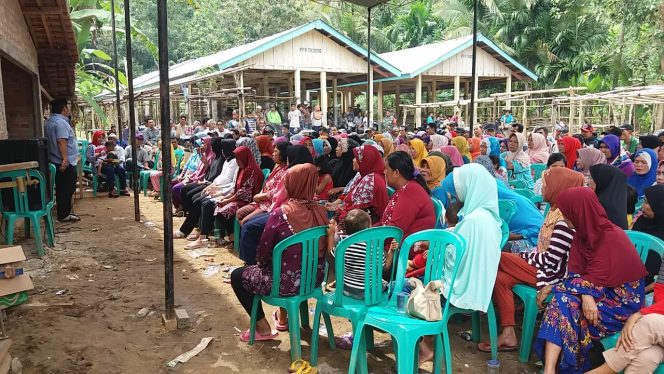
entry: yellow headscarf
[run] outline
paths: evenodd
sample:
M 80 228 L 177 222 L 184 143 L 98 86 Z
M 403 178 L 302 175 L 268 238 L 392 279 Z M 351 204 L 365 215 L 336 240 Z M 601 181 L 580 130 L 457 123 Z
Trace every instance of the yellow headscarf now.
M 384 158 L 386 158 L 390 154 L 394 152 L 394 147 L 393 142 L 388 139 L 384 137 L 380 139 L 379 144 L 381 144 L 383 148 L 384 152 Z
M 433 178 L 431 181 L 427 181 L 427 185 L 432 192 L 436 188 L 440 187 L 442 181 L 446 176 L 446 161 L 441 157 L 433 155 L 425 157 L 422 161 L 422 163 L 425 161 L 430 171 Z
M 468 142 L 466 138 L 462 136 L 455 136 L 451 141 L 452 145 L 454 145 L 459 151 L 461 155 L 467 157 L 468 160 L 472 160 L 472 158 L 470 152 L 470 147 Z
M 415 138 L 409 141 L 410 146 L 413 148 L 415 154 L 413 156 L 414 164 L 415 166 L 419 166 L 422 160 L 426 157 L 428 152 L 427 153 L 426 147 L 423 141 L 419 139 Z

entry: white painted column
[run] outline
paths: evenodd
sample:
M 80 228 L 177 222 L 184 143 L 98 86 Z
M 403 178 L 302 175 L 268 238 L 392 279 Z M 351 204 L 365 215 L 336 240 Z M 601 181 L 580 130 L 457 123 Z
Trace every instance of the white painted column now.
M 374 85 L 373 70 L 370 70 L 369 75 L 369 91 L 367 94 L 367 108 L 370 108 L 370 112 L 371 118 L 367 118 L 368 124 L 366 125 L 370 126 L 373 121 L 373 118 L 375 118 L 375 110 L 373 97 L 374 95 Z
M 296 105 L 301 103 L 301 76 L 300 71 L 298 68 L 294 73 L 294 93 Z
M 506 88 L 505 92 L 511 94 L 512 90 L 512 80 L 511 73 L 506 79 Z M 512 101 L 508 100 L 506 102 L 506 107 L 507 109 L 511 109 L 511 102 Z
M 305 101 L 307 101 L 310 105 L 311 103 L 311 95 L 309 90 L 305 90 Z
M 415 104 L 422 104 L 422 76 L 421 74 L 416 77 L 415 100 Z M 415 127 L 417 128 L 421 127 L 422 123 L 422 109 L 418 107 L 415 110 Z
M 378 115 L 375 117 L 377 117 L 379 122 L 382 122 L 384 116 L 383 101 L 383 83 L 379 81 L 378 85 L 377 96 L 377 109 Z
M 459 110 L 460 108 L 458 104 L 458 103 L 460 99 L 460 75 L 459 77 L 458 75 L 454 77 L 454 100 L 456 103 L 454 107 L 454 111 Z
M 338 122 L 338 94 L 339 94 L 337 85 L 338 85 L 337 77 L 332 79 L 333 91 L 333 103 L 332 101 L 333 109 L 333 116 L 334 126 L 336 126 Z
M 322 122 L 323 126 L 327 127 L 327 117 L 328 103 L 327 80 L 326 71 L 320 71 L 320 96 L 319 104 L 321 108 L 323 115 Z
M 353 94 L 352 89 L 350 89 L 347 91 L 346 104 L 346 108 L 343 109 L 345 110 L 349 107 L 354 107 L 353 98 Z
M 434 79 L 431 86 L 431 97 L 429 98 L 429 102 L 432 103 L 437 102 L 437 81 Z
M 401 113 L 400 102 L 400 86 L 398 85 L 396 86 L 395 95 L 395 111 L 394 115 L 397 119 L 400 118 L 399 115 Z

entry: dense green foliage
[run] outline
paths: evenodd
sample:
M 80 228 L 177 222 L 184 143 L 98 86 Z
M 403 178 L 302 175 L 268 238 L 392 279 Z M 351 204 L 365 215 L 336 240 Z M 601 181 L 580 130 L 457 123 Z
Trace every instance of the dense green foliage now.
M 479 0 L 479 30 L 540 76 L 539 87 L 550 87 L 583 84 L 597 90 L 620 86 L 661 81 L 664 62 L 664 21 L 659 9 L 664 9 L 663 0 Z M 248 1 L 226 0 L 171 0 L 169 4 L 169 43 L 171 63 L 205 55 L 263 37 L 321 18 L 359 43 L 366 46 L 366 9 L 336 0 L 254 0 Z M 405 48 L 470 34 L 472 29 L 472 0 L 392 0 L 372 12 L 372 47 L 377 53 Z M 134 60 L 135 76 L 157 69 L 154 48 L 157 38 L 156 0 L 131 0 L 131 13 L 135 29 L 131 31 L 140 39 L 135 43 Z M 75 22 L 84 22 L 79 39 L 81 48 L 104 51 L 111 56 L 112 48 L 107 13 L 94 13 L 86 18 L 75 17 Z M 96 53 L 83 53 L 80 72 L 102 71 L 91 78 L 108 82 L 109 61 Z M 110 9 L 110 0 L 70 0 L 70 4 L 79 3 L 77 9 L 89 7 L 104 12 Z M 124 37 L 118 39 L 119 61 L 124 61 Z M 118 14 L 118 25 L 123 33 L 123 15 Z M 78 89 L 85 88 L 86 74 Z M 116 4 L 117 11 L 122 12 L 121 6 Z

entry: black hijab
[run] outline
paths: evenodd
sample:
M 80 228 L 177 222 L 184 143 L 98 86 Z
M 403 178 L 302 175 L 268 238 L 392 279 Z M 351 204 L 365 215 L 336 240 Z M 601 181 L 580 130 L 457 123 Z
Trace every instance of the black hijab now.
M 589 171 L 592 178 L 596 185 L 595 192 L 600 203 L 604 208 L 610 221 L 623 229 L 628 229 L 627 218 L 627 182 L 624 173 L 617 167 L 607 164 L 598 164 L 590 167 Z
M 210 146 L 215 156 L 214 160 L 212 160 L 208 169 L 204 178 L 211 183 L 220 173 L 223 167 L 225 160 L 222 154 L 222 138 L 215 137 L 210 141 Z
M 647 218 L 643 215 L 638 218 L 634 224 L 632 230 L 646 233 L 654 236 L 664 241 L 664 185 L 655 185 L 644 189 L 644 195 L 654 214 L 654 218 Z M 655 277 L 660 271 L 662 261 L 662 257 L 658 253 L 653 251 L 649 251 L 645 264 L 648 274 L 645 278 L 645 285 L 649 284 L 653 282 Z
M 235 157 L 234 152 L 236 148 L 236 141 L 232 139 L 223 139 L 221 142 L 221 152 L 222 156 L 226 161 L 230 161 L 231 160 Z
M 355 140 L 349 137 L 340 141 L 337 147 L 342 147 L 342 144 L 346 142 L 347 149 L 342 154 L 337 163 L 335 164 L 332 176 L 334 187 L 345 187 L 353 178 L 358 173 L 353 168 L 353 162 L 354 156 L 353 149 L 360 145 Z
M 310 150 L 302 145 L 291 145 L 288 149 L 287 157 L 288 165 L 288 169 L 296 165 L 308 163 L 314 164 L 313 157 Z
M 330 160 L 335 159 L 337 158 L 336 153 L 336 149 L 338 144 L 338 140 L 336 138 L 332 137 L 328 137 L 327 140 L 329 142 L 331 150 L 328 156 L 329 156 Z

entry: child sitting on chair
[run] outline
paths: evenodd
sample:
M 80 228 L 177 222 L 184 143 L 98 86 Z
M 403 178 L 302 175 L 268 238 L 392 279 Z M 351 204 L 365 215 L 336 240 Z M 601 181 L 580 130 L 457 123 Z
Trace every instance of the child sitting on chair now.
M 424 275 L 428 252 L 429 245 L 428 242 L 416 242 L 414 251 L 416 254 L 413 259 L 408 261 L 406 277 L 421 277 Z M 462 202 L 454 201 L 448 205 L 447 209 L 445 212 L 446 230 L 453 231 L 459 220 L 457 215 L 462 206 Z
M 343 289 L 344 295 L 359 299 L 364 299 L 365 258 L 366 258 L 367 245 L 364 241 L 350 245 L 345 252 Z M 352 209 L 343 220 L 343 224 L 345 228 L 345 232 L 338 232 L 339 241 L 367 228 L 371 227 L 371 217 L 367 212 L 359 209 Z M 333 220 L 328 229 L 328 247 L 330 258 L 330 269 L 334 270 L 334 261 L 336 238 L 335 240 L 337 225 Z M 399 245 L 393 240 L 388 250 L 383 257 L 383 269 L 387 270 L 391 269 L 394 253 Z
M 119 161 L 119 157 L 115 150 L 115 144 L 111 141 L 106 141 L 104 145 L 106 147 L 102 153 L 97 159 L 96 165 L 97 175 L 102 175 L 102 166 L 105 164 L 113 166 L 117 165 Z

